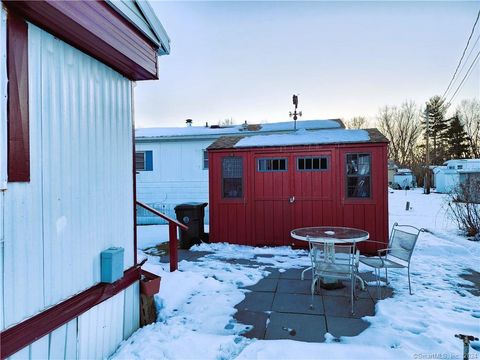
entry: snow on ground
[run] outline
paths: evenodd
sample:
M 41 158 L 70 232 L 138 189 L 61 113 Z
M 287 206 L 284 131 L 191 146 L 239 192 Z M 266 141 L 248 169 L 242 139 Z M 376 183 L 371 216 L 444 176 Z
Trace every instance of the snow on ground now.
M 281 269 L 308 266 L 308 259 L 305 251 L 286 248 L 260 248 L 223 244 L 203 244 L 194 249 L 215 251 L 196 262 L 181 261 L 179 265 L 180 271 L 168 273 L 168 264 L 160 264 L 155 257 L 150 256 L 145 268 L 162 276 L 161 291 L 156 297 L 159 313 L 159 322 L 140 329 L 122 344 L 112 358 L 121 359 L 289 359 L 332 358 L 378 359 L 393 358 L 461 358 L 462 344 L 453 334 L 459 333 L 480 335 L 480 301 L 459 284 L 472 285 L 458 276 L 469 268 L 479 272 L 480 244 L 466 240 L 458 231 L 444 209 L 445 197 L 439 194 L 423 195 L 420 190 L 408 191 L 399 190 L 389 193 L 390 225 L 396 222 L 425 228 L 429 231 L 421 234 L 412 261 L 412 284 L 414 295 L 409 296 L 406 270 L 388 271 L 395 295 L 377 303 L 375 316 L 363 318 L 372 325 L 358 336 L 341 338 L 339 343 L 327 334 L 325 343 L 307 343 L 290 340 L 249 340 L 238 335 L 246 326 L 234 322 L 235 305 L 243 299 L 246 291 L 238 287 L 254 284 L 267 275 L 269 266 Z M 242 261 L 230 263 L 223 259 L 261 261 L 260 267 L 250 267 Z M 410 202 L 413 210 L 405 211 L 406 200 Z M 479 357 L 479 353 L 472 349 L 470 354 Z
M 138 249 L 146 249 L 154 246 L 161 243 L 168 242 L 169 230 L 167 225 L 147 225 L 143 226 L 137 226 L 137 245 Z
M 137 245 L 138 249 L 144 250 L 152 247 L 158 244 L 164 243 L 169 241 L 169 232 L 168 225 L 146 225 L 142 226 L 137 226 Z M 208 232 L 208 225 L 205 225 L 205 231 Z

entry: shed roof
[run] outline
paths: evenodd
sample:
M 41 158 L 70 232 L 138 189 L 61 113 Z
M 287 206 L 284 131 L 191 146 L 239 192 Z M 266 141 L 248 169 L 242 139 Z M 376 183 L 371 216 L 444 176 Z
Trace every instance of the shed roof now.
M 319 130 L 315 131 L 299 130 L 286 134 L 257 135 L 253 136 L 225 136 L 221 137 L 208 147 L 209 150 L 224 149 L 234 149 L 257 147 L 291 146 L 314 145 L 335 144 L 354 143 L 388 143 L 388 139 L 377 129 L 373 128 L 372 129 L 360 130 L 341 129 L 329 130 Z
M 261 133 L 272 133 L 291 132 L 295 123 L 291 120 L 286 122 L 282 122 L 259 124 L 244 124 L 240 125 L 220 127 L 216 126 L 196 126 L 174 127 L 144 128 L 136 129 L 135 134 L 137 140 L 188 138 L 213 138 L 221 136 L 240 135 L 253 135 Z M 297 129 L 313 130 L 328 129 L 340 129 L 344 128 L 343 122 L 339 119 L 331 119 L 327 120 L 309 120 L 297 121 Z

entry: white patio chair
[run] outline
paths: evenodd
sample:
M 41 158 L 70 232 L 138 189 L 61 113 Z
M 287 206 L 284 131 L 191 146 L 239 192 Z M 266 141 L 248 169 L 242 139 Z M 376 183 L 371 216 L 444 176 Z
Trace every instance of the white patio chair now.
M 325 244 L 309 241 L 310 256 L 312 264 L 312 282 L 311 286 L 312 302 L 311 306 L 313 309 L 314 292 L 317 282 L 325 278 L 339 280 L 350 281 L 351 285 L 351 312 L 354 313 L 354 306 L 355 288 L 358 264 L 358 259 L 359 255 L 355 248 L 355 244 Z
M 392 230 L 387 248 L 383 249 L 377 250 L 378 256 L 371 257 L 361 256 L 360 258 L 360 262 L 375 269 L 377 292 L 380 298 L 380 275 L 381 269 L 385 269 L 385 278 L 387 286 L 388 284 L 388 268 L 407 268 L 409 292 L 412 296 L 410 274 L 410 261 L 420 232 L 426 231 L 423 228 L 419 229 L 410 225 L 400 225 L 396 223 L 392 226 Z

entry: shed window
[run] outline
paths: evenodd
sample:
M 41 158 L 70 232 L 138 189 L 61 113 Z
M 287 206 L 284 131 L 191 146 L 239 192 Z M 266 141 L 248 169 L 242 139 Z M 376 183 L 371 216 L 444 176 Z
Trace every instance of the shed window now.
M 276 158 L 272 159 L 258 159 L 258 171 L 262 172 L 283 171 L 287 171 L 287 159 L 283 158 Z
M 208 170 L 208 154 L 207 150 L 203 150 L 203 168 L 204 170 Z
M 347 198 L 367 198 L 371 196 L 371 154 L 346 154 L 346 180 Z
M 153 169 L 153 158 L 152 151 L 137 151 L 135 155 L 135 162 L 136 170 L 139 171 L 152 171 Z
M 297 158 L 297 170 L 304 171 L 312 171 L 327 170 L 328 168 L 328 161 L 326 156 L 321 156 L 323 157 L 305 157 Z
M 222 159 L 222 174 L 223 196 L 225 198 L 243 198 L 243 162 L 241 157 L 233 157 L 226 157 Z

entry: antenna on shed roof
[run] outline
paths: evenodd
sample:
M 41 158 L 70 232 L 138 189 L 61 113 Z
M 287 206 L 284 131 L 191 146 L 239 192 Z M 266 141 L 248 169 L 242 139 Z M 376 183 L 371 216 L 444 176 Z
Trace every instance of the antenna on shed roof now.
M 293 114 L 292 112 L 289 112 L 289 116 L 294 118 L 294 130 L 296 130 L 296 120 L 300 117 L 302 116 L 302 112 L 300 111 L 297 112 L 298 102 L 298 95 L 294 94 L 293 97 L 293 105 L 295 106 Z

